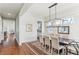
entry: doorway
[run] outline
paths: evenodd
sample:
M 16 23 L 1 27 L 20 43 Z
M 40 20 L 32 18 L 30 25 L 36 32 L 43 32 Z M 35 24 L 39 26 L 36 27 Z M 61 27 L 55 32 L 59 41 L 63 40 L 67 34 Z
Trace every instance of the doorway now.
M 39 36 L 42 35 L 42 21 L 38 21 L 37 24 L 38 24 L 37 33 L 37 38 L 39 41 Z

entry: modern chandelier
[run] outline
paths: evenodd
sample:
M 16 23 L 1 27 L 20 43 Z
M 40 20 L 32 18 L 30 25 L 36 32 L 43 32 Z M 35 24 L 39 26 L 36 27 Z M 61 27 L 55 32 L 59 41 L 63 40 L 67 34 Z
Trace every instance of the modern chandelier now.
M 55 23 L 58 24 L 54 26 L 59 26 L 57 25 L 62 24 L 62 19 L 58 18 L 57 17 L 57 10 L 56 5 L 57 7 L 58 3 L 55 3 L 47 8 L 49 8 L 49 22 Z M 55 7 L 55 18 L 51 19 L 51 8 L 52 8 Z

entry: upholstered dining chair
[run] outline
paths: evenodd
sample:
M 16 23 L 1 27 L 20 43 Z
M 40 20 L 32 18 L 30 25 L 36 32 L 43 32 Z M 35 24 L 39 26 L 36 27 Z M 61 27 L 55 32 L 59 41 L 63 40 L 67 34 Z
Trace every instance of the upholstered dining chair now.
M 45 45 L 46 51 L 50 52 L 50 41 L 49 36 L 45 36 Z
M 53 37 L 51 38 L 52 44 L 52 53 L 54 54 L 58 54 L 59 56 L 61 49 L 62 51 L 64 47 L 59 45 L 59 38 L 57 37 Z
M 42 46 L 40 47 L 45 49 L 45 36 L 43 35 L 39 35 L 39 41 L 41 45 Z

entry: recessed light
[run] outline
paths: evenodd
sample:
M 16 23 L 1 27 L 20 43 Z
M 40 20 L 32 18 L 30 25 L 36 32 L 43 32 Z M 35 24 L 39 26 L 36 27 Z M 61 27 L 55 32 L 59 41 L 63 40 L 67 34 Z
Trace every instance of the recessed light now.
M 8 15 L 11 15 L 11 13 L 8 13 Z

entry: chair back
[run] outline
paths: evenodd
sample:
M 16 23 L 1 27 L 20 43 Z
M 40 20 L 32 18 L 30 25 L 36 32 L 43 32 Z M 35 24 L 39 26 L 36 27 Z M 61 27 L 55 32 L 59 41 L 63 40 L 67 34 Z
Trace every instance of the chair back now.
M 45 44 L 50 45 L 50 41 L 49 37 L 46 36 L 45 39 Z
M 43 39 L 41 34 L 39 37 L 39 41 L 42 43 L 43 43 Z
M 58 37 L 53 37 L 51 38 L 52 44 L 52 48 L 59 49 L 59 41 Z

